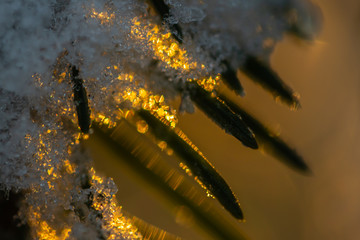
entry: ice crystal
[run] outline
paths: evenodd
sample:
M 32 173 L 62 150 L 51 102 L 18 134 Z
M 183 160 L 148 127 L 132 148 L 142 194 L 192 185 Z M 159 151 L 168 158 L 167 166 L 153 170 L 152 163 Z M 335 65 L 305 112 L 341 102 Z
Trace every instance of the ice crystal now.
M 235 69 L 241 66 L 247 54 L 268 58 L 276 43 L 289 28 L 289 10 L 296 11 L 297 29 L 310 35 L 314 29 L 311 19 L 303 14 L 311 5 L 298 0 L 216 1 L 165 0 L 171 10 L 167 17 L 162 19 L 150 9 L 149 2 L 137 0 L 110 1 L 106 0 L 77 1 L 63 0 L 17 0 L 0 3 L 0 172 L 0 186 L 2 190 L 14 190 L 24 192 L 26 196 L 20 216 L 31 226 L 33 237 L 41 239 L 133 239 L 142 237 L 123 214 L 115 199 L 116 187 L 111 179 L 97 176 L 92 168 L 92 161 L 79 142 L 85 135 L 80 133 L 73 96 L 77 86 L 72 83 L 71 67 L 78 67 L 79 75 L 86 90 L 91 112 L 91 119 L 114 127 L 118 119 L 132 113 L 131 109 L 146 109 L 173 129 L 177 124 L 176 110 L 168 104 L 168 100 L 174 97 L 180 89 L 183 98 L 181 110 L 193 112 L 188 90 L 184 90 L 186 82 L 193 82 L 210 92 L 215 90 L 221 78 L 222 62 L 227 59 Z M 166 24 L 160 25 L 161 21 L 171 25 L 181 23 L 185 34 L 183 44 L 175 41 Z M 143 121 L 138 123 L 139 132 L 146 132 L 148 126 Z

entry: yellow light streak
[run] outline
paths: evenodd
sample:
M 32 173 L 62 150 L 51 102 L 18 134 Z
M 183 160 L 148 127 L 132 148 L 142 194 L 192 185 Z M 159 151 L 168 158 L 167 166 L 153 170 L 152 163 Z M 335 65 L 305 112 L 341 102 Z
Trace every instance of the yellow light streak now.
M 193 177 L 193 178 L 200 186 L 200 187 L 206 191 L 207 197 L 214 198 L 215 200 L 215 198 L 211 193 L 209 190 L 197 176 L 194 176 L 192 172 L 189 167 L 185 164 L 181 162 L 180 161 L 179 167 L 183 169 L 188 176 Z
M 203 153 L 199 150 L 197 146 L 191 142 L 191 141 L 180 129 L 176 128 L 175 129 L 175 133 L 182 139 L 198 154 L 205 160 L 203 161 L 207 161 L 210 166 L 212 166 L 208 160 L 206 158 Z M 208 189 L 197 176 L 194 176 L 194 180 L 206 191 L 207 197 L 215 198 Z M 179 166 L 185 171 L 188 176 L 193 176 L 192 172 L 191 171 L 186 164 L 182 163 L 180 163 Z

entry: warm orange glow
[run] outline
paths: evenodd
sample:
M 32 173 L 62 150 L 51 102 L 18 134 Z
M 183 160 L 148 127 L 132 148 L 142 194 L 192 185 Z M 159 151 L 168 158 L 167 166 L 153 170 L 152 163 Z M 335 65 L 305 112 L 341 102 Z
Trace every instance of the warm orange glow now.
M 69 160 L 64 160 L 64 167 L 66 171 L 68 174 L 72 174 L 75 173 L 75 168 L 74 164 L 71 164 Z
M 210 197 L 215 199 L 215 198 L 204 184 L 200 180 L 197 176 L 194 176 L 192 172 L 187 165 L 181 162 L 180 162 L 179 166 L 184 170 L 187 175 L 194 178 L 194 179 L 201 187 L 203 189 L 206 191 L 207 197 Z
M 115 18 L 115 14 L 114 13 L 102 12 L 98 12 L 93 8 L 92 10 L 91 8 L 91 12 L 90 16 L 91 18 L 95 18 L 99 20 L 101 24 L 111 24 Z
M 167 143 L 165 141 L 161 141 L 157 144 L 161 150 L 164 151 L 167 147 Z
M 149 23 L 146 24 L 141 22 L 136 16 L 133 20 L 133 24 L 131 30 L 132 35 L 135 39 L 145 41 L 152 51 L 154 55 L 154 58 L 160 60 L 164 63 L 170 68 L 186 73 L 190 73 L 192 71 L 205 69 L 205 64 L 199 64 L 189 58 L 187 51 L 179 47 L 178 43 L 171 37 L 171 33 L 162 33 L 157 25 Z M 211 77 L 205 77 L 200 79 L 188 78 L 185 80 L 190 81 L 195 81 L 207 91 L 213 91 L 217 85 L 221 75 L 217 75 L 215 78 Z
M 197 146 L 192 143 L 191 141 L 180 129 L 176 128 L 175 127 L 175 131 L 178 136 L 182 139 L 195 151 L 206 161 L 211 165 L 209 161 L 206 158 L 203 153 L 199 150 Z M 205 190 L 208 197 L 215 198 L 207 188 L 201 181 L 197 176 L 194 176 L 194 180 Z M 192 172 L 191 171 L 187 166 L 186 164 L 182 163 L 180 163 L 179 166 L 185 171 L 187 175 L 192 176 L 193 176 Z
M 62 83 L 65 79 L 67 76 L 68 72 L 66 71 L 59 73 L 58 74 L 57 70 L 54 70 L 54 76 L 56 76 L 58 83 Z
M 36 236 L 36 239 L 43 240 L 64 240 L 68 238 L 71 231 L 71 228 L 66 227 L 61 230 L 59 235 L 56 231 L 56 230 L 51 227 L 50 226 L 46 221 L 42 220 L 41 219 L 41 215 L 39 210 L 35 210 L 31 207 L 28 214 L 29 214 L 29 223 L 33 228 L 35 232 Z
M 178 136 L 183 140 L 195 151 L 204 159 L 207 161 L 207 160 L 204 155 L 198 148 L 195 144 L 193 144 L 189 138 L 185 135 L 185 133 L 180 130 L 181 129 L 175 128 L 175 131 Z
M 192 172 L 191 171 L 187 166 L 187 165 L 181 162 L 180 163 L 179 165 L 180 167 L 181 168 L 185 171 L 188 176 L 193 176 Z
M 138 39 L 146 40 L 151 47 L 156 58 L 164 62 L 174 69 L 180 69 L 187 70 L 194 69 L 198 66 L 196 62 L 191 62 L 188 57 L 187 52 L 179 47 L 177 43 L 173 40 L 170 33 L 162 34 L 158 26 L 151 24 L 146 25 L 141 23 L 139 19 L 136 16 L 133 20 L 133 24 L 131 30 L 133 36 Z
M 148 131 L 148 123 L 147 125 L 146 121 L 142 120 L 138 120 L 140 121 L 137 121 L 136 125 L 137 127 L 137 131 L 144 134 L 145 133 Z
M 41 79 L 40 74 L 34 74 L 33 73 L 32 78 L 34 81 L 36 86 L 41 87 L 43 86 L 43 83 Z
M 116 110 L 116 118 L 108 116 L 103 112 L 97 112 L 91 111 L 91 119 L 110 128 L 116 127 L 116 121 L 123 117 L 127 117 L 134 114 L 133 109 L 141 108 L 150 112 L 169 127 L 175 128 L 177 123 L 176 111 L 172 109 L 166 103 L 163 95 L 154 93 L 142 85 L 138 85 L 135 74 L 130 72 L 124 73 L 120 71 L 121 67 L 116 65 L 107 67 L 104 71 L 113 70 L 118 73 L 111 75 L 115 81 L 115 89 L 104 87 L 99 90 L 104 91 L 116 91 L 116 81 L 121 87 L 125 85 L 112 95 L 115 103 L 120 105 L 125 102 L 130 102 L 130 111 L 126 108 Z M 172 37 L 170 33 L 163 33 L 157 25 L 146 22 L 142 23 L 138 18 L 134 18 L 132 22 L 131 34 L 134 39 L 145 42 L 145 46 L 152 52 L 153 58 L 164 63 L 166 67 L 179 71 L 186 76 L 200 76 L 206 72 L 206 66 L 195 61 L 190 57 L 185 49 L 180 46 Z M 27 141 L 37 148 L 35 158 L 45 175 L 40 178 L 52 192 L 58 185 L 58 180 L 65 174 L 75 174 L 76 166 L 70 162 L 68 157 L 58 160 L 56 165 L 51 158 L 54 154 L 52 139 L 58 134 L 57 130 L 49 129 L 42 125 L 43 131 L 37 136 L 26 135 Z M 96 193 L 104 195 L 107 200 L 103 201 L 95 199 L 91 207 L 95 210 L 103 213 L 103 221 L 107 223 L 103 226 L 105 230 L 111 233 L 108 239 L 116 239 L 115 233 L 121 231 L 127 235 L 132 234 L 134 238 L 139 237 L 136 228 L 132 226 L 131 222 L 122 216 L 121 210 L 116 201 L 115 195 L 111 195 L 103 190 L 104 179 L 96 174 L 92 167 L 89 172 L 92 188 L 96 189 Z M 29 214 L 30 225 L 34 228 L 38 239 L 67 239 L 72 228 L 65 228 L 60 232 L 51 227 L 51 223 L 43 220 L 40 211 L 36 211 L 31 208 Z M 75 109 L 70 102 L 65 104 L 60 100 L 56 100 L 59 111 L 56 116 L 64 116 L 72 121 L 76 127 L 77 119 Z M 185 79 L 190 82 L 195 82 L 206 90 L 212 92 L 220 79 L 219 75 L 215 77 L 189 78 Z M 101 12 L 92 9 L 88 17 L 98 19 L 101 24 L 112 24 L 115 19 L 115 13 Z M 55 69 L 53 74 L 59 85 L 69 78 L 68 69 Z M 79 132 L 72 137 L 73 141 L 69 145 L 67 155 L 71 155 L 71 145 L 78 144 L 81 139 L 86 139 L 90 136 Z M 206 160 L 204 156 L 199 150 L 180 130 L 176 128 L 175 132 L 201 156 Z M 148 126 L 145 121 L 141 120 L 136 123 L 137 131 L 145 134 L 148 130 Z M 159 147 L 170 155 L 174 152 L 169 148 L 165 141 L 159 142 Z M 174 190 L 179 187 L 183 180 L 183 176 L 171 182 L 171 186 Z M 39 87 L 43 86 L 40 76 L 36 75 L 32 76 Z M 192 176 L 191 170 L 185 165 L 180 165 L 188 175 Z M 209 192 L 195 175 L 194 179 L 209 193 Z M 54 93 L 49 97 L 54 99 Z M 192 71 L 197 74 L 192 75 Z
M 135 109 L 141 107 L 141 108 L 149 111 L 153 114 L 159 118 L 163 119 L 168 122 L 171 127 L 175 127 L 177 123 L 176 111 L 171 109 L 168 105 L 165 104 L 165 100 L 163 95 L 154 94 L 150 91 L 144 88 L 133 89 L 129 87 L 121 92 L 119 92 L 114 96 L 115 102 L 119 104 L 124 101 L 130 101 L 132 105 Z M 133 81 L 135 75 L 129 74 L 122 74 L 118 76 L 117 75 L 117 79 L 121 81 Z
M 95 197 L 93 202 L 92 207 L 96 210 L 103 213 L 103 219 L 107 224 L 103 226 L 104 230 L 111 233 L 107 239 L 109 240 L 116 239 L 116 235 L 114 233 L 120 232 L 125 234 L 129 236 L 133 239 L 138 239 L 140 235 L 139 234 L 136 227 L 132 225 L 131 221 L 124 217 L 121 212 L 121 207 L 117 203 L 115 195 L 109 195 L 109 193 L 104 191 L 100 188 L 96 188 L 98 194 L 101 194 L 108 199 L 104 205 L 104 201 L 97 201 Z M 100 176 L 96 175 L 95 170 L 92 168 L 90 171 L 92 185 L 96 187 L 98 184 L 102 184 L 104 180 Z

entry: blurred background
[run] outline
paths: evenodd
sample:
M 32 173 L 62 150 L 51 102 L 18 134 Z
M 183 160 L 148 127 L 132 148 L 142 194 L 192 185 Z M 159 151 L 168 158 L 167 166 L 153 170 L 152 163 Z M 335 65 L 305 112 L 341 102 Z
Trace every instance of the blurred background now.
M 291 37 L 286 37 L 277 47 L 271 59 L 272 66 L 284 80 L 300 94 L 302 108 L 296 111 L 290 111 L 288 107 L 280 103 L 275 103 L 271 96 L 260 87 L 241 75 L 241 79 L 246 92 L 246 97 L 231 97 L 273 129 L 302 155 L 312 170 L 312 175 L 308 176 L 297 173 L 271 156 L 244 147 L 234 138 L 226 134 L 199 111 L 194 114 L 183 114 L 179 120 L 179 126 L 208 158 L 227 181 L 239 199 L 245 214 L 246 223 L 236 223 L 250 239 L 262 240 L 289 239 L 295 240 L 328 239 L 337 240 L 360 239 L 360 65 L 360 2 L 356 0 L 316 0 L 322 11 L 324 20 L 323 29 L 314 43 L 301 42 Z M 194 228 L 177 224 L 171 212 L 175 212 L 162 204 L 159 200 L 129 178 L 123 172 L 100 157 L 96 164 L 97 170 L 114 179 L 118 187 L 118 200 L 125 210 L 148 222 L 187 239 L 208 239 L 209 236 L 200 235 Z

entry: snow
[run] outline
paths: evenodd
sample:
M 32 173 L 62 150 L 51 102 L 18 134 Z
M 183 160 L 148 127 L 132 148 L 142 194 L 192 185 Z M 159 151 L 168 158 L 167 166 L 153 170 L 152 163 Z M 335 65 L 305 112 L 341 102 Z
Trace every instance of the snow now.
M 66 71 L 69 64 L 78 66 L 89 97 L 90 107 L 94 113 L 101 112 L 111 117 L 118 106 L 114 101 L 111 93 L 115 91 L 134 90 L 147 87 L 149 91 L 160 92 L 168 98 L 176 97 L 172 86 L 180 79 L 187 79 L 204 73 L 215 76 L 221 69 L 219 63 L 225 59 L 230 59 L 234 68 L 240 67 L 245 54 L 249 54 L 268 59 L 276 43 L 281 40 L 288 27 L 288 9 L 296 8 L 298 12 L 298 24 L 302 30 L 311 35 L 320 27 L 314 13 L 318 10 L 308 2 L 296 0 L 216 1 L 167 0 L 171 10 L 166 21 L 172 24 L 179 23 L 183 29 L 185 41 L 182 47 L 187 50 L 189 59 L 204 65 L 206 69 L 197 69 L 188 72 L 173 70 L 163 62 L 157 63 L 155 72 L 153 62 L 156 58 L 150 46 L 133 36 L 131 32 L 135 17 L 141 16 L 140 20 L 146 24 L 161 24 L 159 17 L 148 12 L 148 5 L 140 0 L 107 1 L 103 0 L 78 1 L 64 0 L 2 0 L 0 6 L 0 189 L 24 190 L 37 189 L 27 195 L 27 204 L 34 206 L 46 206 L 47 210 L 42 213 L 45 220 L 51 219 L 59 208 L 75 210 L 68 199 L 81 198 L 76 191 L 80 191 L 83 198 L 91 191 L 80 190 L 79 169 L 72 173 L 64 174 L 60 182 L 54 182 L 55 174 L 63 173 L 64 159 L 74 161 L 85 169 L 90 169 L 91 161 L 86 154 L 80 156 L 83 162 L 73 159 L 68 149 L 74 147 L 75 136 L 78 131 L 76 127 L 75 109 L 72 98 L 72 88 L 69 76 L 59 81 L 59 75 Z M 88 233 L 91 226 L 76 221 L 72 221 L 74 231 L 70 235 L 76 238 Z M 123 73 L 135 74 L 134 81 L 118 81 L 115 77 Z M 193 108 L 184 92 L 182 109 L 192 113 Z M 57 186 L 68 187 L 69 191 L 65 195 L 53 189 Z M 101 186 L 105 189 L 115 188 L 110 180 Z M 264 40 L 273 39 L 274 45 L 264 47 Z M 164 25 L 159 33 L 167 33 Z M 100 13 L 108 13 L 101 19 Z

